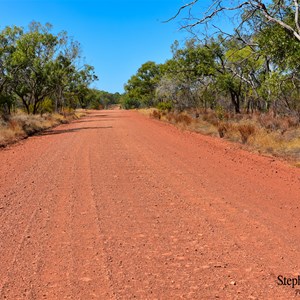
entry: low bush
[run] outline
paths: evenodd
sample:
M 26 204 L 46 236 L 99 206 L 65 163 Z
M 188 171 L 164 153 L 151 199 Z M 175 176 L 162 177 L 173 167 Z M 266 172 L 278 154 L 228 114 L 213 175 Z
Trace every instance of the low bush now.
M 156 119 L 159 119 L 160 120 L 162 116 L 160 111 L 155 110 L 149 115 L 152 117 Z
M 237 127 L 238 130 L 241 136 L 242 142 L 244 144 L 248 142 L 249 137 L 253 135 L 255 133 L 256 129 L 254 125 L 252 124 L 239 124 Z
M 290 128 L 299 126 L 300 125 L 300 121 L 299 118 L 295 117 L 287 117 L 286 122 L 287 120 L 288 125 Z
M 175 118 L 175 117 L 174 113 L 168 113 L 166 116 L 167 121 L 169 122 L 173 122 Z
M 141 102 L 135 99 L 127 98 L 125 99 L 124 99 L 122 103 L 122 107 L 126 109 L 135 109 L 140 107 L 141 106 Z
M 261 126 L 271 131 L 273 131 L 280 130 L 285 132 L 288 129 L 289 125 L 288 121 L 285 119 L 281 117 L 275 117 L 271 114 L 263 114 L 258 117 L 258 120 Z
M 230 123 L 223 122 L 219 122 L 218 126 L 217 127 L 220 138 L 226 137 L 225 136 L 226 134 L 232 126 L 231 125 Z
M 192 123 L 192 119 L 189 115 L 183 114 L 178 114 L 174 116 L 174 119 L 176 123 L 182 123 L 186 125 L 190 125 Z
M 292 116 L 274 116 L 270 114 L 263 114 L 256 112 L 249 114 L 236 114 L 224 112 L 223 116 L 223 120 L 219 120 L 215 112 L 211 110 L 206 110 L 190 110 L 183 113 L 160 111 L 151 112 L 153 118 L 160 119 L 171 123 L 205 135 L 218 136 L 221 138 L 225 138 L 233 142 L 241 142 L 250 148 L 260 152 L 289 158 L 293 160 L 300 161 L 300 129 L 299 118 Z
M 82 111 L 75 111 L 77 112 L 70 113 L 65 116 L 61 114 L 51 114 L 47 113 L 42 116 L 40 115 L 30 115 L 19 113 L 15 115 L 11 115 L 7 120 L 0 117 L 0 146 L 3 147 L 7 145 L 47 129 L 60 124 L 67 123 L 72 120 L 77 119 L 82 116 L 86 114 Z
M 162 111 L 171 111 L 172 107 L 172 103 L 170 102 L 159 102 L 157 105 L 157 109 L 161 110 Z
M 204 122 L 205 121 L 215 126 L 218 126 L 219 122 L 219 120 L 215 112 L 213 111 L 207 111 L 203 114 L 202 118 Z

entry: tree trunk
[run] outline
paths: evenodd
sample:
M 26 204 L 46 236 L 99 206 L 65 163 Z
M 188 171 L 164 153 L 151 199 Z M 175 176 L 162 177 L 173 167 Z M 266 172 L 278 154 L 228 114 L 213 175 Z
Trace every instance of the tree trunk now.
M 235 113 L 239 114 L 240 112 L 240 105 L 239 96 L 234 91 L 230 91 L 231 99 L 233 105 L 235 110 Z
M 26 111 L 29 116 L 30 113 L 30 106 L 26 101 L 26 100 L 22 98 L 22 102 L 25 107 Z

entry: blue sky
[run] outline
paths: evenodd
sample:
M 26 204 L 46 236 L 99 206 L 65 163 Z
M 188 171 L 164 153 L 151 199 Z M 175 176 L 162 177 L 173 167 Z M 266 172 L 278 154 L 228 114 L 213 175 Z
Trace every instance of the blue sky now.
M 182 0 L 97 0 L 0 0 L 0 30 L 9 25 L 16 25 L 25 27 L 33 20 L 43 23 L 50 22 L 54 27 L 54 32 L 65 30 L 81 44 L 86 63 L 93 65 L 99 78 L 99 82 L 92 84 L 97 88 L 112 92 L 123 92 L 124 83 L 135 73 L 142 63 L 150 60 L 162 64 L 166 59 L 171 58 L 170 46 L 176 39 L 182 42 L 187 34 L 179 31 L 179 19 L 163 25 L 162 21 L 174 15 L 179 7 L 187 2 Z

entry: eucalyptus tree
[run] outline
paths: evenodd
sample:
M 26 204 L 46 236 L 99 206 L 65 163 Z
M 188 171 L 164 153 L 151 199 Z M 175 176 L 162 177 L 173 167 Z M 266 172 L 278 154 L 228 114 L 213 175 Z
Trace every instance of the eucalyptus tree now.
M 63 31 L 59 33 L 58 32 L 57 37 L 59 42 L 59 46 L 57 50 L 56 54 L 52 62 L 52 71 L 51 84 L 53 88 L 52 98 L 54 98 L 55 105 L 55 111 L 59 111 L 59 108 L 63 108 L 65 104 L 65 96 L 70 88 L 69 86 L 71 83 L 75 74 L 78 72 L 78 60 L 80 57 L 80 44 L 72 39 L 73 38 L 68 37 L 67 32 Z
M 70 74 L 68 87 L 66 91 L 69 100 L 69 104 L 75 108 L 79 104 L 83 108 L 87 108 L 90 104 L 88 95 L 89 93 L 89 85 L 94 81 L 98 79 L 94 71 L 94 67 L 86 64 L 84 66 Z
M 135 100 L 139 101 L 146 106 L 152 106 L 155 102 L 155 91 L 159 81 L 162 75 L 161 70 L 161 66 L 151 61 L 145 63 L 138 69 L 137 73 L 130 78 L 124 87 L 128 97 Z
M 10 114 L 13 105 L 15 101 L 15 98 L 12 92 L 11 84 L 13 77 L 16 73 L 20 67 L 12 65 L 12 56 L 16 49 L 16 42 L 20 36 L 23 32 L 22 28 L 14 26 L 15 27 L 7 27 L 0 32 L 0 109 L 3 114 Z
M 236 113 L 240 113 L 243 88 L 243 67 L 241 62 L 238 66 L 237 61 L 233 59 L 229 52 L 230 46 L 220 38 L 217 40 L 211 39 L 202 43 L 192 39 L 185 43 L 184 47 L 179 48 L 177 42 L 173 46 L 173 58 L 164 65 L 165 71 L 165 75 L 157 91 L 159 97 L 167 98 L 168 91 L 174 106 L 181 110 L 188 108 L 203 106 L 213 108 L 218 104 L 216 98 L 221 97 L 225 98 L 229 97 Z
M 172 102 L 174 107 L 180 110 L 200 105 L 202 99 L 199 94 L 205 85 L 209 83 L 215 72 L 215 66 L 214 55 L 210 49 L 196 42 L 196 41 L 192 39 L 187 41 L 183 47 L 179 47 L 179 43 L 176 41 L 172 46 L 173 57 L 162 66 L 163 73 L 164 75 L 157 88 L 157 97 L 163 100 L 165 99 Z
M 51 33 L 52 27 L 50 24 L 42 25 L 37 22 L 32 22 L 29 26 L 27 30 L 17 27 L 6 27 L 0 34 L 0 104 L 2 108 L 6 105 L 9 109 L 13 100 L 18 99 L 28 114 L 42 111 L 43 103 L 45 99 L 53 99 L 54 104 L 56 110 L 65 104 L 65 99 L 67 95 L 72 95 L 75 100 L 69 101 L 76 104 L 82 100 L 89 84 L 98 78 L 97 77 L 92 66 L 80 64 L 80 48 L 79 44 L 68 37 L 65 31 L 55 34 Z
M 16 48 L 12 55 L 11 66 L 18 69 L 12 77 L 12 87 L 14 92 L 21 100 L 27 112 L 35 114 L 37 112 L 45 98 L 51 94 L 53 90 L 53 86 L 51 84 L 51 77 L 53 74 L 53 60 L 55 56 L 59 42 L 58 38 L 50 32 L 50 25 L 43 26 L 38 23 L 32 23 L 28 32 L 24 32 L 18 39 L 16 42 Z

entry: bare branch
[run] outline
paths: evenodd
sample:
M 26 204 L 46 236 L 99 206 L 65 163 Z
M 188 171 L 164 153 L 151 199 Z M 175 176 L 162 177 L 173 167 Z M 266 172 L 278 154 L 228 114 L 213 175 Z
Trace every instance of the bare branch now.
M 211 13 L 203 18 L 192 24 L 187 25 L 182 27 L 182 29 L 184 29 L 188 27 L 192 28 L 201 24 L 203 24 L 207 22 L 207 21 L 211 19 L 215 16 L 219 14 L 220 12 L 227 11 L 232 11 L 240 9 L 245 6 L 249 4 L 249 2 L 244 2 L 239 5 L 234 7 L 221 7 L 217 9 L 216 9 Z
M 279 25 L 284 28 L 295 36 L 298 41 L 300 41 L 300 31 L 299 33 L 296 31 L 290 26 L 284 22 L 278 19 L 273 17 L 269 12 L 265 5 L 260 1 L 253 1 L 253 2 L 250 0 L 250 4 L 260 9 L 264 15 L 266 19 L 274 23 L 280 24 Z
M 185 19 L 191 22 L 183 26 L 179 29 L 192 29 L 197 26 L 207 24 L 209 20 L 213 19 L 216 16 L 223 12 L 230 11 L 237 11 L 246 7 L 250 8 L 250 11 L 244 20 L 242 20 L 239 26 L 240 27 L 244 24 L 245 20 L 249 20 L 257 11 L 260 11 L 266 20 L 273 23 L 277 24 L 289 32 L 300 42 L 300 34 L 299 11 L 299 0 L 293 0 L 294 5 L 295 19 L 295 23 L 296 29 L 284 22 L 282 17 L 280 17 L 280 9 L 275 7 L 273 11 L 266 7 L 262 0 L 248 0 L 240 2 L 239 4 L 231 7 L 226 7 L 222 6 L 222 0 L 214 0 L 204 14 L 203 18 L 199 19 L 191 16 L 191 10 L 194 5 L 199 1 L 196 0 L 182 6 L 178 11 L 176 15 L 171 18 L 166 22 L 170 21 L 176 18 L 184 9 L 189 8 L 189 17 Z M 287 8 L 283 4 L 282 7 Z
M 250 47 L 252 51 L 255 51 L 255 47 L 259 46 L 258 45 L 257 43 L 250 43 L 250 42 L 245 40 L 238 30 L 236 28 L 235 32 L 238 40 L 242 42 L 246 45 Z
M 173 20 L 177 18 L 181 12 L 182 11 L 188 7 L 191 7 L 198 2 L 198 0 L 194 0 L 193 2 L 188 3 L 185 5 L 181 6 L 175 15 L 169 19 L 165 21 L 162 22 L 165 23 L 166 23 Z
M 295 21 L 296 27 L 298 31 L 299 34 L 300 32 L 299 17 L 299 5 L 298 0 L 294 0 L 295 10 Z

